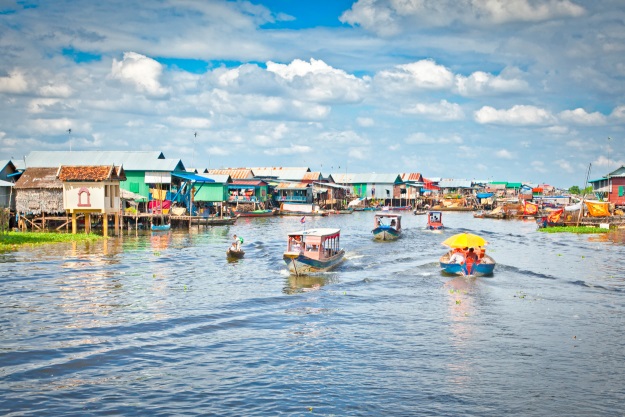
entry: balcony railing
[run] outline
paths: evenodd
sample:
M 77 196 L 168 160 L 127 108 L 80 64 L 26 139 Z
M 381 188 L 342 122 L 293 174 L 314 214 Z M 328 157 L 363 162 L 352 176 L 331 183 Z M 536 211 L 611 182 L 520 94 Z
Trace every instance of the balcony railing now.
M 227 198 L 229 202 L 258 202 L 258 200 L 256 196 L 246 197 L 248 196 L 231 196 Z

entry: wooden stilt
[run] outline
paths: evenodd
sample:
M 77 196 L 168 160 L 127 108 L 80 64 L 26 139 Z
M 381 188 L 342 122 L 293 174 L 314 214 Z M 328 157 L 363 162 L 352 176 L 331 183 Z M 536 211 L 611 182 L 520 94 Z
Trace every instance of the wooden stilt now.
M 72 219 L 71 221 L 72 225 L 72 234 L 76 234 L 77 232 L 77 224 L 76 213 L 74 212 L 71 213 Z
M 107 213 L 103 213 L 102 217 L 103 219 L 103 235 L 105 238 L 108 237 L 108 215 Z

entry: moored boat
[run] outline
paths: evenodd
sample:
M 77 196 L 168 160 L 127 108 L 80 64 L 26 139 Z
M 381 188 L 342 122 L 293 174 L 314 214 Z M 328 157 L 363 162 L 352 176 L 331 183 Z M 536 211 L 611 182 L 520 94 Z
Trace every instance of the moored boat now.
M 402 230 L 401 225 L 401 216 L 402 215 L 387 213 L 376 213 L 374 217 L 374 228 L 372 231 L 375 240 L 395 240 L 399 238 Z
M 242 217 L 271 217 L 275 215 L 276 214 L 276 210 L 270 209 L 258 209 L 260 210 L 244 211 L 236 211 L 234 212 L 237 216 Z
M 151 224 L 151 230 L 154 231 L 168 231 L 171 229 L 171 225 L 169 224 L 158 224 L 160 225 L 155 224 Z
M 426 228 L 430 230 L 440 230 L 444 228 L 442 221 L 442 212 L 440 211 L 429 211 L 427 214 L 427 223 Z
M 290 233 L 288 235 L 288 239 L 287 250 L 283 253 L 283 258 L 290 272 L 299 275 L 326 271 L 336 267 L 343 259 L 345 251 L 340 248 L 340 229 L 330 228 L 319 228 Z

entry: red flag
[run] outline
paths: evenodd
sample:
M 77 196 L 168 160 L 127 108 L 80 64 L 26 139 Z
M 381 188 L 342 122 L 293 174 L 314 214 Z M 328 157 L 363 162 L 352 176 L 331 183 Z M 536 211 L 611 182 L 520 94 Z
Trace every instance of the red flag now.
M 305 223 L 305 216 L 303 216 L 300 221 L 302 224 Z

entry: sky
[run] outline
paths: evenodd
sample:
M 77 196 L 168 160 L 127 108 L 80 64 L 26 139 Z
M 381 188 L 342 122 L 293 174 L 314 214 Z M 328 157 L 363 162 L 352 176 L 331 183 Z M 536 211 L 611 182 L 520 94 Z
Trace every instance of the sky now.
M 590 180 L 599 178 L 625 164 L 625 2 L 621 0 L 582 1 L 578 0 L 275 0 L 228 1 L 216 0 L 105 0 L 0 0 L 0 159 L 20 160 L 32 150 L 161 150 L 167 158 L 181 159 L 188 169 L 267 166 L 304 166 L 323 173 L 389 173 L 418 172 L 426 177 L 543 183 L 558 187 L 583 186 L 590 166 Z

